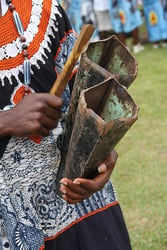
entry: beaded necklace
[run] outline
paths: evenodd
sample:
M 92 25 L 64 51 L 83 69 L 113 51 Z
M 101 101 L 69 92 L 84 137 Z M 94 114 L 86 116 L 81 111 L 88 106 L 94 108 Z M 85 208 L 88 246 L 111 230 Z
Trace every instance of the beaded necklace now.
M 22 44 L 22 54 L 24 59 L 23 64 L 24 83 L 25 89 L 25 95 L 29 93 L 29 85 L 31 81 L 30 64 L 30 62 L 28 58 L 28 53 L 27 48 L 28 50 L 28 45 L 26 43 L 26 37 L 24 35 L 24 31 L 23 27 L 22 22 L 18 13 L 16 10 L 15 6 L 12 4 L 12 0 L 6 0 L 7 5 L 8 3 L 8 8 L 11 13 L 12 13 L 15 26 L 18 33 L 20 37 L 20 41 Z

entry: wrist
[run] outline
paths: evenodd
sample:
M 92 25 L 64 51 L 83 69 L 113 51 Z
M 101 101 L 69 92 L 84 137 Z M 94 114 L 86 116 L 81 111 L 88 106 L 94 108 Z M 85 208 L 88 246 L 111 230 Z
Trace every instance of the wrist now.
M 10 130 L 9 114 L 9 111 L 0 111 L 0 137 L 2 137 L 6 136 L 11 135 Z

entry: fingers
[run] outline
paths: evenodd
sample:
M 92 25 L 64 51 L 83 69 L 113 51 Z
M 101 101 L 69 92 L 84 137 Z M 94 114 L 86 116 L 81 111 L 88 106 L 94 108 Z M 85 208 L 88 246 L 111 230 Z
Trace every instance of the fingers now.
M 93 193 L 81 186 L 80 187 L 80 183 L 74 182 L 73 181 L 66 178 L 63 178 L 61 181 L 60 191 L 62 192 L 62 197 L 69 203 L 73 204 L 79 202 L 80 202 L 85 199 L 89 197 L 89 196 Z
M 60 98 L 50 94 L 32 94 L 27 96 L 23 99 L 29 98 L 31 99 L 26 101 L 31 103 L 33 106 L 34 110 L 51 118 L 52 119 L 57 119 L 61 117 L 61 113 L 62 101 Z
M 39 126 L 40 128 L 40 126 L 47 129 L 48 130 L 55 128 L 57 126 L 58 120 L 61 116 L 61 111 L 58 112 L 57 110 L 52 110 L 51 108 L 47 108 L 47 110 L 43 112 L 38 112 L 38 111 L 34 113 L 32 118 Z
M 5 122 L 11 124 L 10 128 L 7 133 L 10 135 L 21 137 L 28 136 L 48 136 L 51 129 L 54 129 L 57 125 L 58 121 L 61 116 L 61 111 L 62 101 L 60 98 L 50 94 L 42 94 L 32 93 L 26 96 L 12 109 L 8 111 L 8 115 Z
M 54 95 L 50 94 L 48 94 L 47 100 L 46 100 L 49 106 L 55 109 L 59 109 L 58 110 L 62 107 L 62 99 Z
M 44 132 L 46 132 L 47 133 L 43 133 L 40 135 L 47 135 L 49 134 L 49 130 L 53 129 L 57 126 L 58 120 L 61 116 L 61 111 L 60 109 L 62 105 L 62 103 L 61 99 L 55 96 L 51 95 L 49 95 L 39 94 L 39 99 L 37 104 L 36 105 L 36 112 L 33 117 L 33 119 L 39 123 L 39 125 L 43 131 Z M 46 98 L 42 99 L 40 99 L 44 97 Z M 45 131 L 47 130 L 47 132 Z
M 57 119 L 61 118 L 62 113 L 61 110 L 62 109 L 56 109 L 49 107 L 48 106 L 46 110 L 44 110 L 44 111 L 47 117 L 54 120 L 59 120 Z
M 99 173 L 94 179 L 77 178 L 73 181 L 66 178 L 61 179 L 61 185 L 60 190 L 62 193 L 62 197 L 68 202 L 72 204 L 79 202 L 87 198 L 95 192 L 103 188 L 107 181 L 108 181 L 116 163 L 118 156 L 116 152 L 112 151 L 105 161 L 100 165 L 98 169 Z
M 98 167 L 98 171 L 99 173 L 103 173 L 107 171 L 105 170 L 108 170 L 112 172 L 118 158 L 118 155 L 116 151 L 114 150 L 113 150 L 102 164 Z
M 75 179 L 75 182 L 79 182 L 82 187 L 90 191 L 91 192 L 96 192 L 96 191 L 101 189 L 110 178 L 112 172 L 116 163 L 118 156 L 117 152 L 113 150 L 109 155 L 105 161 L 98 167 L 98 171 L 99 173 L 95 178 L 91 180 L 82 178 L 79 178 Z
M 62 184 L 60 188 L 61 193 L 62 191 L 62 196 L 68 203 L 73 204 L 79 202 L 80 202 L 85 199 L 89 197 L 92 193 L 83 187 L 78 183 L 75 183 L 68 179 L 64 178 L 61 182 Z M 65 180 L 65 184 L 64 186 L 64 182 Z

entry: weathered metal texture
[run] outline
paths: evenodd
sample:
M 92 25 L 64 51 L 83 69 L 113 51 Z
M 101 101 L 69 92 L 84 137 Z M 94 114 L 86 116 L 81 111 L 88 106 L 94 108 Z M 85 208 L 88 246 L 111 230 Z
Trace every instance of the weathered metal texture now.
M 120 86 L 120 92 L 123 88 L 122 84 L 128 88 L 135 78 L 137 74 L 137 62 L 124 45 L 118 40 L 116 36 L 113 36 L 107 39 L 97 42 L 90 43 L 86 51 L 82 54 L 73 89 L 69 110 L 67 117 L 65 133 L 64 132 L 63 146 L 62 159 L 59 170 L 57 180 L 59 180 L 64 173 L 64 166 L 68 164 L 66 164 L 67 154 L 73 154 L 74 146 L 69 146 L 71 135 L 72 133 L 76 133 L 73 127 L 76 119 L 76 113 L 78 106 L 79 98 L 82 91 L 89 88 L 94 87 L 108 79 L 113 78 L 113 82 L 115 80 L 116 85 Z M 80 169 L 80 163 L 74 160 L 74 164 Z M 116 134 L 115 134 L 114 138 L 119 137 L 118 129 Z M 85 147 L 84 144 L 78 144 L 78 147 Z M 119 102 L 116 102 L 115 108 L 120 105 Z M 86 136 L 85 140 L 89 139 L 89 132 Z M 92 99 L 95 93 L 91 95 L 91 99 Z M 90 129 L 85 127 L 88 132 Z M 87 133 L 83 132 L 84 136 Z M 97 114 L 95 111 L 96 117 L 97 119 Z M 116 93 L 119 95 L 118 90 Z M 109 98 L 107 102 L 109 103 Z M 113 119 L 111 115 L 111 120 Z M 102 116 L 100 120 L 102 121 Z M 108 111 L 104 111 L 108 113 Z M 101 93 L 101 87 L 100 90 Z M 77 125 L 74 126 L 77 127 Z
M 128 88 L 130 85 L 134 80 L 137 74 L 137 63 L 135 59 L 129 52 L 127 48 L 120 42 L 116 36 L 113 36 L 105 40 L 89 44 L 89 46 L 86 52 L 86 55 L 88 59 L 89 59 L 96 64 L 99 65 L 116 77 L 120 84 L 124 85 Z
M 136 120 L 138 116 L 138 107 L 128 93 L 126 88 L 119 84 L 115 78 L 108 78 L 107 80 L 95 86 L 82 91 L 80 97 L 79 102 L 69 146 L 69 150 L 66 157 L 65 176 L 72 179 L 79 177 L 93 178 L 97 173 L 97 166 L 108 156 L 111 151 L 124 135 Z
M 79 97 L 82 90 L 96 85 L 100 83 L 109 77 L 114 76 L 123 86 L 129 87 L 132 82 L 135 78 L 137 74 L 137 62 L 124 45 L 118 40 L 116 36 L 113 36 L 109 38 L 101 41 L 90 43 L 86 51 L 82 54 L 72 93 L 71 102 L 68 115 L 67 122 L 67 126 L 65 140 L 66 144 L 68 143 L 71 133 L 75 118 L 75 114 L 77 109 Z

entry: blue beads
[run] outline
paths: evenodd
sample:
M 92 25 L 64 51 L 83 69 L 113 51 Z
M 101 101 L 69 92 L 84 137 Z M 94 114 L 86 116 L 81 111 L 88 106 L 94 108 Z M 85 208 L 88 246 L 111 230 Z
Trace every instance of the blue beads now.
M 13 13 L 13 17 L 15 25 L 20 36 L 24 35 L 24 31 L 23 26 L 19 15 L 14 9 Z
M 31 80 L 30 64 L 30 62 L 28 59 L 24 59 L 23 67 L 24 75 L 24 83 L 26 86 L 30 84 Z
M 27 48 L 28 50 L 28 45 L 24 42 L 26 42 L 26 37 L 24 35 L 24 31 L 22 22 L 18 13 L 15 9 L 15 6 L 13 5 L 11 0 L 6 0 L 9 7 L 9 9 L 12 13 L 15 26 L 17 31 L 20 36 L 20 40 L 23 44 L 22 43 L 22 48 L 24 60 L 23 65 L 24 82 L 25 88 L 25 93 L 27 93 L 28 87 L 31 82 L 31 77 L 30 60 L 28 58 L 28 53 Z

